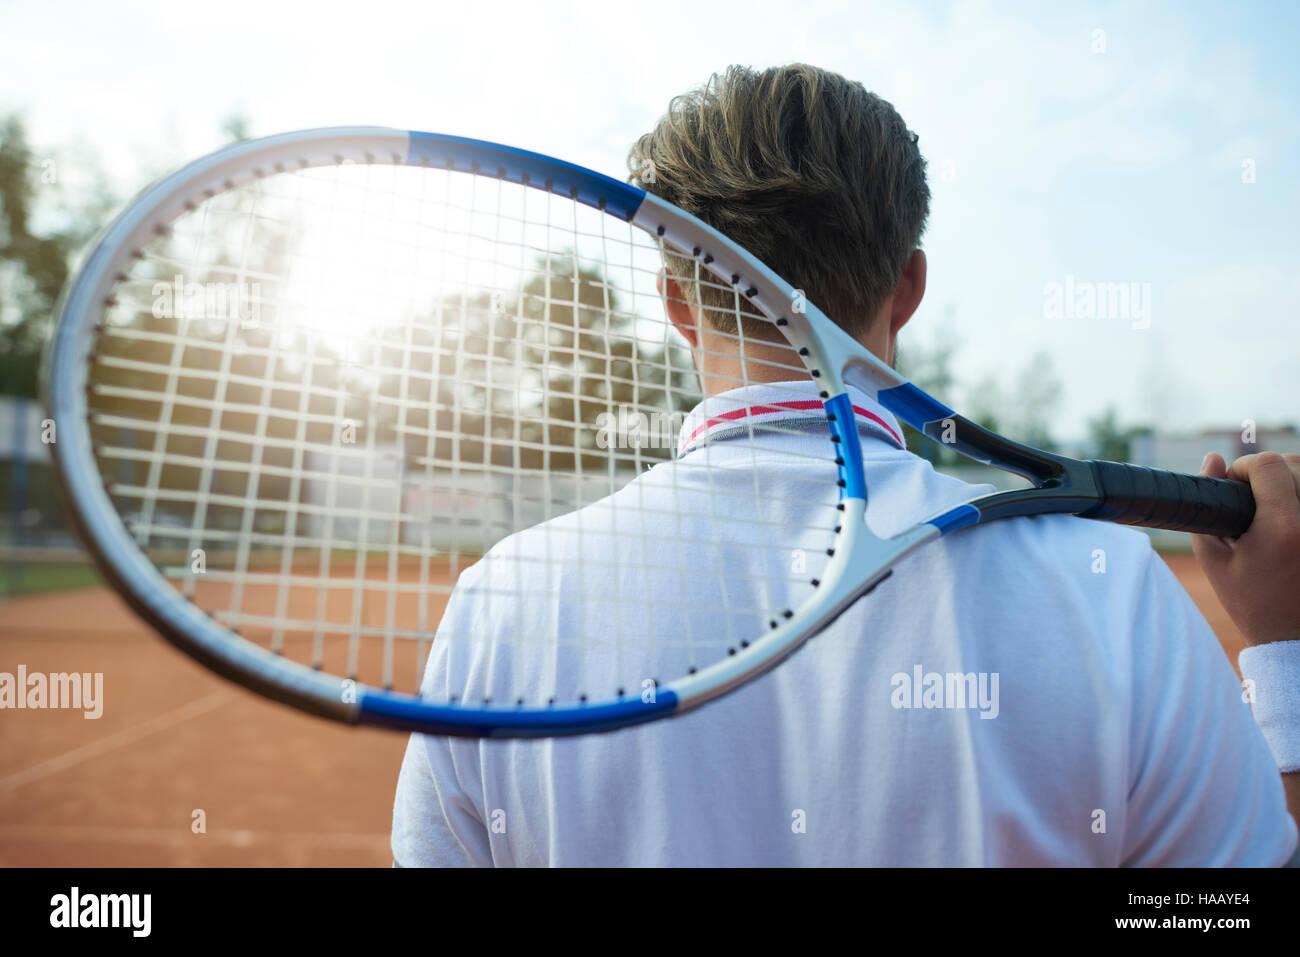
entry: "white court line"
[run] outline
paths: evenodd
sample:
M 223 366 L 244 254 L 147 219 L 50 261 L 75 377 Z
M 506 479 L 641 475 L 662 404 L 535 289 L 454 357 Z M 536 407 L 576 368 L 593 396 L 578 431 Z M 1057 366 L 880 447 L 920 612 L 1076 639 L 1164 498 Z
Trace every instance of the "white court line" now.
M 156 716 L 140 724 L 121 730 L 101 739 L 56 756 L 0 779 L 0 791 L 7 791 L 74 766 L 95 757 L 131 744 L 159 731 L 165 730 L 213 709 L 228 700 L 230 692 L 218 691 L 165 713 Z

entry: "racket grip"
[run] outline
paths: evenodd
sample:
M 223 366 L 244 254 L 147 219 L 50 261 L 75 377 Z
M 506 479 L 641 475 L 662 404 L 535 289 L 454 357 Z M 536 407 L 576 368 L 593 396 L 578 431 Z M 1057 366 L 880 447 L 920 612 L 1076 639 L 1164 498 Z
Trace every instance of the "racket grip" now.
M 1078 513 L 1084 517 L 1134 525 L 1235 538 L 1249 529 L 1256 507 L 1248 484 L 1235 481 L 1190 475 L 1127 464 L 1093 460 L 1088 462 L 1101 500 L 1088 510 Z

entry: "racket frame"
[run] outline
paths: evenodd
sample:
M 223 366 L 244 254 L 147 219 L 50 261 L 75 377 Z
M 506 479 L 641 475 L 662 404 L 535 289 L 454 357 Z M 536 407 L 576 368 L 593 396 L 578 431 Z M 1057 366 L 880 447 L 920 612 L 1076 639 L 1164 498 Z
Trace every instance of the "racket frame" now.
M 1081 511 L 1100 500 L 1089 465 L 1012 442 L 963 418 L 903 378 L 839 328 L 772 271 L 702 221 L 633 186 L 541 154 L 466 138 L 372 127 L 299 131 L 235 144 L 168 175 L 143 193 L 104 230 L 64 299 L 44 370 L 46 405 L 58 431 L 52 459 L 69 515 L 104 576 L 140 615 L 167 640 L 215 672 L 276 700 L 337 721 L 467 737 L 530 737 L 571 735 L 618 728 L 686 712 L 723 695 L 781 662 L 887 577 L 896 561 L 927 542 L 985 519 L 1017 514 Z M 346 163 L 436 167 L 489 176 L 561 195 L 630 222 L 666 242 L 755 303 L 799 351 L 823 399 L 832 440 L 839 444 L 840 521 L 829 562 L 809 601 L 777 613 L 769 630 L 718 662 L 670 682 L 641 698 L 550 707 L 444 705 L 316 671 L 240 638 L 187 600 L 146 557 L 118 513 L 99 475 L 85 402 L 97 325 L 115 284 L 152 239 L 165 234 L 171 222 L 215 195 L 281 172 Z M 857 388 L 936 441 L 955 429 L 957 452 L 1028 478 L 1036 488 L 1003 493 L 954 508 L 889 540 L 875 536 L 865 521 L 867 494 L 861 452 L 847 386 Z

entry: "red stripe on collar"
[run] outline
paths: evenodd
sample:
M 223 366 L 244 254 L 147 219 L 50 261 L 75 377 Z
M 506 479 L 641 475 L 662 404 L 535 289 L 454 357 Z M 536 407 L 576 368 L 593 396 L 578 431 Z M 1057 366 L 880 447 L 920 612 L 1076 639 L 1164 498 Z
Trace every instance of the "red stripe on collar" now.
M 691 433 L 682 445 L 683 448 L 689 447 L 695 438 L 715 425 L 739 420 L 755 415 L 759 415 L 788 410 L 800 411 L 825 408 L 821 400 L 800 400 L 794 401 L 744 407 L 714 416 Z M 855 404 L 852 409 L 856 415 L 867 419 L 881 426 L 901 448 L 905 447 L 903 440 L 881 417 Z

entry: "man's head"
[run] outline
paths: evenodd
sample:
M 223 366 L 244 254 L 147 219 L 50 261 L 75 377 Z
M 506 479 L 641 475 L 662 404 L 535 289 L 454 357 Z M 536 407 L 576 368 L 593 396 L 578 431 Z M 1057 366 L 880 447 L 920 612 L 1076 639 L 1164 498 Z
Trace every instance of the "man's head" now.
M 758 70 L 734 66 L 696 90 L 673 99 L 664 118 L 632 147 L 628 162 L 637 185 L 683 208 L 738 242 L 804 294 L 842 328 L 859 339 L 873 338 L 871 326 L 897 291 L 919 243 L 928 213 L 929 191 L 917 140 L 890 104 L 840 75 L 801 64 Z M 724 333 L 736 333 L 734 294 L 706 285 L 697 291 L 709 323 Z M 691 261 L 670 256 L 668 268 L 689 301 L 696 302 Z M 920 257 L 920 289 L 911 289 L 918 303 L 924 283 L 924 260 Z M 757 334 L 767 324 L 746 325 L 746 333 Z

